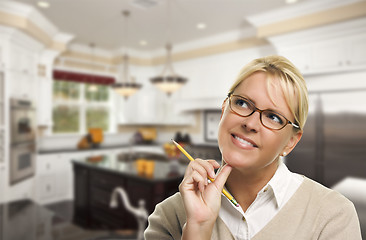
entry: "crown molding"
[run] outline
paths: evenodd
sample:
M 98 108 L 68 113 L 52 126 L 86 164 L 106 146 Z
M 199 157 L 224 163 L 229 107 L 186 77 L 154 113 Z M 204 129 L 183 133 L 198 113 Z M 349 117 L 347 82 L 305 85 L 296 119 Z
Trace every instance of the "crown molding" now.
M 55 25 L 54 25 L 46 18 L 36 9 L 28 5 L 16 2 L 8 1 L 2 1 L 0 4 L 0 24 L 14 28 L 26 33 L 27 35 L 31 36 L 38 41 L 48 48 L 61 52 L 67 50 L 67 45 L 74 37 L 73 35 L 65 33 L 61 33 Z
M 295 32 L 273 36 L 267 38 L 269 42 L 278 48 L 287 48 L 287 47 L 304 45 L 326 40 L 333 39 L 348 37 L 353 36 L 364 35 L 366 32 L 366 17 L 356 19 L 338 23 L 327 25 Z
M 363 2 L 363 0 L 324 0 L 320 1 L 314 0 L 316 1 L 305 1 L 294 4 L 278 9 L 276 9 L 259 14 L 247 17 L 247 21 L 251 23 L 253 26 L 258 27 L 265 25 L 271 24 L 274 22 L 278 22 L 288 20 L 302 16 L 335 8 L 359 2 Z
M 25 19 L 31 19 L 31 22 L 36 25 L 49 36 L 53 36 L 57 33 L 59 32 L 58 28 L 52 23 L 36 9 L 33 7 L 22 3 L 10 1 L 1 1 L 0 4 L 0 11 L 6 12 L 9 14 L 15 15 L 21 17 Z

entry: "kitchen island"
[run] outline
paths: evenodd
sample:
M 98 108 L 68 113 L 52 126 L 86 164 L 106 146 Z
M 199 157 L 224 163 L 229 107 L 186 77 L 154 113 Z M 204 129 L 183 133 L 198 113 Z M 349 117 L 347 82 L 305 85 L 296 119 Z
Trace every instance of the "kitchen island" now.
M 95 229 L 124 229 L 137 230 L 137 220 L 126 208 L 119 197 L 118 208 L 110 208 L 111 194 L 116 187 L 121 187 L 126 191 L 130 202 L 133 207 L 137 207 L 139 200 L 144 200 L 146 209 L 148 214 L 152 213 L 157 203 L 158 203 L 177 192 L 185 171 L 186 163 L 168 160 L 164 155 L 140 153 L 134 154 L 113 154 L 98 156 L 92 158 L 76 159 L 72 161 L 74 176 L 74 221 L 83 227 Z

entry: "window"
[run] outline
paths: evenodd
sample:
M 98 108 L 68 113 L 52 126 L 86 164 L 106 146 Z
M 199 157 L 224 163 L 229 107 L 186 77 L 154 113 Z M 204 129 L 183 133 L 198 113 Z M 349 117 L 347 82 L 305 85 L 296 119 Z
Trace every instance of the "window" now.
M 53 86 L 53 133 L 57 134 L 66 133 L 86 133 L 89 128 L 101 128 L 106 132 L 111 132 L 111 119 L 110 114 L 111 110 L 110 91 L 110 87 L 107 85 L 93 84 L 71 81 L 55 80 Z

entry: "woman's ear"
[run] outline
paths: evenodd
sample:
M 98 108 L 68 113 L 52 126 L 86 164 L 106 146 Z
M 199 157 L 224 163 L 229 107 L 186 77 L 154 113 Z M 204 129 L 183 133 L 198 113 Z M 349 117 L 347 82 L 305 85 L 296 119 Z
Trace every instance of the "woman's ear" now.
M 288 143 L 284 149 L 282 154 L 284 155 L 284 156 L 289 154 L 295 147 L 300 140 L 302 136 L 303 132 L 301 131 L 296 132 L 293 136 L 292 136 L 288 142 Z

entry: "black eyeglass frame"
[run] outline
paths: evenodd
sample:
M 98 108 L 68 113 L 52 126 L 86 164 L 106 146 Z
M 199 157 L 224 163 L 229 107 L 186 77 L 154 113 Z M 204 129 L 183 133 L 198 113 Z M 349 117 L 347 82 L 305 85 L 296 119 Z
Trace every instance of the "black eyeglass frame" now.
M 293 126 L 295 128 L 300 130 L 300 127 L 296 124 L 286 118 L 286 117 L 279 113 L 268 109 L 262 110 L 256 107 L 254 103 L 249 99 L 246 98 L 239 95 L 235 95 L 231 93 L 230 95 L 229 93 L 227 97 L 229 101 L 229 106 L 231 111 L 235 114 L 242 117 L 247 117 L 251 116 L 254 112 L 259 112 L 260 114 L 260 121 L 263 126 L 268 129 L 273 130 L 280 130 L 287 126 L 289 124 Z M 271 128 L 265 125 L 262 120 L 262 112 L 265 111 L 270 111 L 275 113 L 283 117 L 287 122 L 282 127 L 277 129 Z M 236 112 L 232 107 L 232 103 L 231 98 L 234 96 L 243 99 L 251 104 L 254 109 L 250 114 L 246 115 L 242 115 Z

